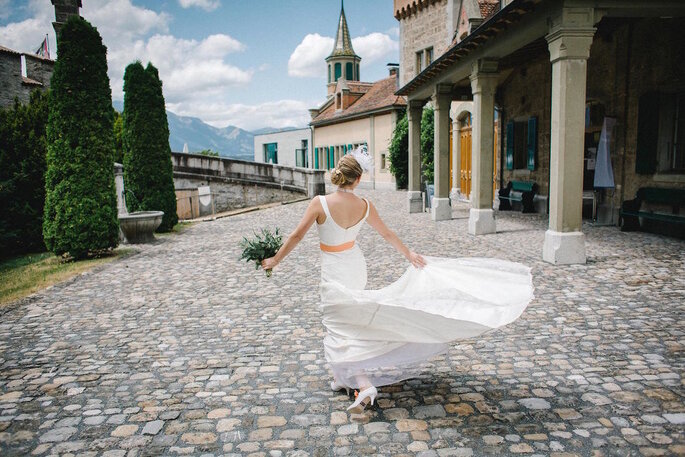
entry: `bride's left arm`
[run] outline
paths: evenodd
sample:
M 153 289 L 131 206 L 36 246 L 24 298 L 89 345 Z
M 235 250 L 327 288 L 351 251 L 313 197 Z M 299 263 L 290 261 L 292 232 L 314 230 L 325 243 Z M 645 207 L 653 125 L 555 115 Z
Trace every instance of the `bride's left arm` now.
M 311 199 L 311 201 L 301 220 L 295 230 L 290 235 L 274 257 L 264 259 L 261 264 L 265 270 L 272 269 L 288 255 L 303 238 L 318 216 L 321 205 L 318 198 Z
M 381 218 L 376 209 L 369 201 L 369 215 L 366 221 L 387 241 L 399 252 L 406 257 L 409 262 L 416 268 L 423 268 L 426 264 L 425 259 L 419 254 L 409 249 L 392 230 L 387 227 Z

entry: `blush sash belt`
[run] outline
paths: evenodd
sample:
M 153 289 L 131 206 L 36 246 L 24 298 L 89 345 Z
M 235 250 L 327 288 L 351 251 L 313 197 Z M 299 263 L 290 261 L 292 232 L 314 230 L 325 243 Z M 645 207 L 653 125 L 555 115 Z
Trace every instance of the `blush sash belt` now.
M 320 248 L 322 251 L 329 252 L 340 252 L 345 251 L 352 248 L 356 242 L 353 240 L 339 245 L 328 245 L 321 243 L 320 244 Z

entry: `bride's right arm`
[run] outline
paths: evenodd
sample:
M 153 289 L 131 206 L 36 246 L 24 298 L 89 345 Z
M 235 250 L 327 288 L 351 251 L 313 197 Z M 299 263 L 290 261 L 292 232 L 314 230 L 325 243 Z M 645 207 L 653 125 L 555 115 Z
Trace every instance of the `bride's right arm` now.
M 302 218 L 295 230 L 290 235 L 274 257 L 269 258 L 262 261 L 262 267 L 265 269 L 271 269 L 283 260 L 294 248 L 302 239 L 323 210 L 318 197 L 314 197 L 311 201 Z
M 399 252 L 407 258 L 414 267 L 421 268 L 426 265 L 425 259 L 419 254 L 407 248 L 404 244 L 394 232 L 386 226 L 374 206 L 369 201 L 369 215 L 366 221 L 387 241 Z

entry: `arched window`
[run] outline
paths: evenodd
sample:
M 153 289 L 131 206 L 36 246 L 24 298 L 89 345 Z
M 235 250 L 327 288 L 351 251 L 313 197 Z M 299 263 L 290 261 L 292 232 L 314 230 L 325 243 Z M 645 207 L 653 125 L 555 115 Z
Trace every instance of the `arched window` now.
M 329 83 L 332 82 L 331 75 L 331 66 L 329 63 L 328 68 L 328 81 Z
M 353 69 L 353 63 L 349 62 L 347 64 L 346 62 L 345 78 L 348 80 L 354 80 Z
M 341 77 L 341 73 L 342 69 L 341 63 L 337 62 L 338 63 L 335 63 L 334 69 L 335 81 L 336 81 Z
M 355 80 L 357 81 L 361 81 L 360 77 L 359 68 L 359 64 L 356 64 L 356 71 Z

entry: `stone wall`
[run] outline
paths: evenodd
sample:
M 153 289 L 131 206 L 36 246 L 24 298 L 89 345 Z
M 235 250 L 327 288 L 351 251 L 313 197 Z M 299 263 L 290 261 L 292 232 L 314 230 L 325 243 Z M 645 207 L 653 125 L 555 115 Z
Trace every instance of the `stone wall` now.
M 18 53 L 8 52 L 0 50 L 0 87 L 3 87 L 0 91 L 0 108 L 12 106 L 16 96 L 22 104 L 28 102 L 30 93 L 22 83 L 21 64 L 21 55 Z
M 50 87 L 50 82 L 54 68 L 55 63 L 53 60 L 45 59 L 37 55 L 25 54 L 26 69 L 28 78 L 30 78 L 41 83 L 46 89 Z
M 30 95 L 33 90 L 48 88 L 53 71 L 54 61 L 29 54 L 23 54 L 25 57 L 27 77 L 43 84 L 43 87 L 32 84 L 26 84 L 22 78 L 22 66 L 21 61 L 22 53 L 8 50 L 0 50 L 0 108 L 13 106 L 16 97 L 20 103 L 28 103 Z
M 214 195 L 216 212 L 273 202 L 290 200 L 301 197 L 311 197 L 325 193 L 324 171 L 301 168 L 293 168 L 268 164 L 174 152 L 171 157 L 174 170 L 175 189 L 195 189 L 200 186 L 209 185 Z
M 210 186 L 215 213 L 242 208 L 256 206 L 269 203 L 289 201 L 302 198 L 307 198 L 305 194 L 285 188 L 266 186 L 259 184 L 240 183 L 233 180 L 217 177 L 208 177 L 185 175 L 174 175 L 174 182 L 178 199 L 183 193 L 178 191 L 188 191 L 195 190 L 201 186 Z M 207 210 L 201 210 L 194 199 L 193 206 L 196 215 L 212 214 Z M 194 191 L 193 195 L 198 194 Z
M 632 21 L 612 18 L 600 21 L 591 49 L 587 77 L 587 100 L 602 103 L 606 116 L 616 118 L 617 122 L 611 147 L 611 158 L 616 189 L 603 196 L 605 206 L 613 207 L 613 222 L 617 221 L 617 213 L 622 201 L 634 198 L 638 188 L 647 186 L 677 188 L 685 188 L 685 175 L 676 173 L 637 174 L 635 170 L 638 123 L 638 105 L 641 94 L 653 91 L 685 91 L 685 29 L 682 19 L 641 19 Z M 538 139 L 535 171 L 502 169 L 503 184 L 511 180 L 532 180 L 540 184 L 540 194 L 545 197 L 549 191 L 551 65 L 548 51 L 513 68 L 505 83 L 498 88 L 496 103 L 503 109 L 502 150 L 506 150 L 505 126 L 511 120 L 524 120 L 532 116 L 538 116 Z
M 448 32 L 448 9 L 454 0 L 440 0 L 432 4 L 428 4 L 414 14 L 399 20 L 400 34 L 400 86 L 404 85 L 418 74 L 416 67 L 416 52 L 433 46 L 433 60 L 437 59 L 447 48 L 453 30 Z

